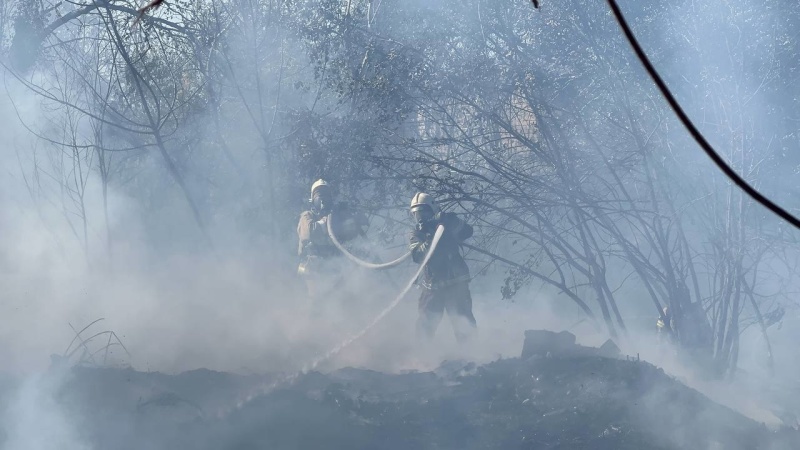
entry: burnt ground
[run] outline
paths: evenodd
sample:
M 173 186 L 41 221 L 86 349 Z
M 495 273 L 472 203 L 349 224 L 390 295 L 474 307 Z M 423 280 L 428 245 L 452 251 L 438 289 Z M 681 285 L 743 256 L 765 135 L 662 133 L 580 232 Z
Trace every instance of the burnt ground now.
M 55 403 L 66 412 L 81 441 L 96 449 L 591 449 L 800 449 L 800 437 L 793 429 L 772 430 L 710 400 L 647 363 L 586 355 L 502 359 L 482 366 L 459 362 L 445 362 L 435 372 L 392 374 L 349 368 L 327 373 L 308 373 L 232 409 L 235 401 L 274 381 L 275 376 L 246 376 L 202 370 L 173 375 L 139 372 L 128 369 L 70 368 L 54 391 Z

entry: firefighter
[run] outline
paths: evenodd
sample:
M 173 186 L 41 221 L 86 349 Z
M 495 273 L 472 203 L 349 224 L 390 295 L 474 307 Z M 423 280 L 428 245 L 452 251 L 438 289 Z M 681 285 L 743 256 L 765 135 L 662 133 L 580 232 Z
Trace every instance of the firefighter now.
M 473 228 L 454 213 L 439 212 L 436 203 L 430 195 L 421 192 L 414 195 L 410 205 L 410 211 L 415 227 L 410 238 L 410 248 L 413 260 L 419 264 L 423 262 L 438 226 L 443 225 L 445 230 L 418 281 L 422 289 L 422 293 L 419 299 L 419 315 L 417 323 L 417 332 L 422 338 L 433 338 L 445 311 L 447 311 L 458 342 L 464 342 L 474 335 L 477 328 L 475 318 L 472 311 L 472 300 L 469 288 L 470 275 L 468 267 L 461 253 L 460 244 L 473 235 Z
M 346 242 L 364 233 L 363 229 L 366 225 L 366 217 L 354 214 L 345 203 L 334 204 L 333 193 L 329 184 L 320 178 L 311 185 L 310 209 L 301 214 L 297 229 L 298 239 L 298 254 L 301 260 L 297 272 L 304 276 L 309 295 L 312 299 L 316 299 L 333 289 L 341 282 L 339 251 L 334 245 L 328 233 L 328 219 L 332 218 L 331 228 L 339 242 Z
M 661 315 L 658 319 L 656 324 L 657 326 L 658 337 L 660 342 L 673 342 L 675 335 L 675 321 L 669 309 L 666 305 L 662 311 Z

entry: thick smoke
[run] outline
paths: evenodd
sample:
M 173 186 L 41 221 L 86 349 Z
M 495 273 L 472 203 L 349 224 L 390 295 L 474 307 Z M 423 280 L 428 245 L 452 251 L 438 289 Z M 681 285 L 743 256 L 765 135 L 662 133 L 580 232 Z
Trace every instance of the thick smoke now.
M 77 430 L 81 424 L 74 411 L 67 411 L 58 401 L 59 396 L 58 392 L 65 374 L 50 373 L 44 376 L 34 376 L 26 379 L 9 400 L 0 414 L 3 424 L 0 428 L 0 436 L 4 437 L 3 448 L 7 450 L 40 450 L 56 448 L 67 450 L 89 450 L 94 448 L 86 442 Z
M 11 80 L 7 81 L 12 102 L 5 103 L 3 116 L 10 127 L 4 127 L 3 146 L 4 177 L 3 218 L 3 255 L 7 269 L 4 282 L 8 301 L 3 303 L 2 357 L 8 370 L 26 372 L 48 367 L 51 354 L 62 355 L 77 330 L 102 317 L 88 332 L 113 331 L 125 346 L 110 349 L 114 364 L 130 364 L 136 369 L 174 372 L 204 367 L 218 370 L 256 372 L 294 370 L 364 325 L 390 301 L 412 272 L 411 263 L 389 273 L 368 273 L 348 265 L 346 291 L 353 296 L 332 295 L 329 305 L 308 305 L 299 282 L 294 275 L 295 261 L 283 253 L 267 253 L 269 244 L 247 247 L 247 242 L 235 242 L 244 233 L 230 227 L 221 232 L 219 241 L 236 243 L 213 251 L 182 251 L 153 249 L 145 237 L 135 200 L 112 188 L 109 192 L 110 227 L 117 230 L 110 261 L 103 244 L 104 227 L 100 186 L 90 179 L 85 193 L 90 244 L 88 256 L 74 232 L 76 221 L 53 199 L 38 197 L 60 190 L 51 179 L 32 180 L 32 167 L 39 152 L 36 141 L 20 123 L 32 128 L 38 125 L 40 101 Z M 482 339 L 477 352 L 457 348 L 446 317 L 438 334 L 446 356 L 487 359 L 517 354 L 523 329 L 549 326 L 568 321 L 551 312 L 544 298 L 513 304 L 497 303 L 492 277 L 482 276 L 474 281 Z M 332 365 L 362 365 L 391 370 L 434 367 L 443 354 L 419 344 L 414 337 L 417 289 L 413 289 L 397 310 L 364 339 L 343 352 Z M 171 227 L 191 227 L 190 219 L 179 212 L 160 218 Z M 92 343 L 92 350 L 101 350 L 106 343 L 106 335 Z
M 110 336 L 103 334 L 72 355 L 68 363 L 83 362 L 173 373 L 199 368 L 242 373 L 295 372 L 363 327 L 392 300 L 414 270 L 411 264 L 383 274 L 346 266 L 347 285 L 324 305 L 309 304 L 297 274 L 293 228 L 307 195 L 307 184 L 320 173 L 279 186 L 283 161 L 266 161 L 261 132 L 290 136 L 298 131 L 268 120 L 280 105 L 266 106 L 263 115 L 251 124 L 254 92 L 223 91 L 245 99 L 215 114 L 242 117 L 215 137 L 218 121 L 211 112 L 200 114 L 186 134 L 198 133 L 194 159 L 184 153 L 188 191 L 196 197 L 205 225 L 205 237 L 154 148 L 138 156 L 131 172 L 104 187 L 97 169 L 77 166 L 69 149 L 49 143 L 34 132 L 53 137 L 53 106 L 3 70 L 4 91 L 0 107 L 0 280 L 4 292 L 0 308 L 0 358 L 4 370 L 25 377 L 6 411 L 6 449 L 51 448 L 56 441 L 64 448 L 85 449 L 70 412 L 62 411 L 54 399 L 60 373 L 50 378 L 34 375 L 50 367 L 68 349 L 76 331 L 102 317 L 87 333 L 113 331 L 123 346 L 106 347 Z M 471 282 L 480 334 L 473 347 L 457 345 L 446 317 L 433 344 L 415 338 L 416 289 L 380 324 L 318 368 L 323 371 L 350 365 L 394 372 L 432 369 L 445 359 L 468 359 L 480 362 L 519 355 L 524 329 L 570 330 L 585 345 L 601 345 L 609 336 L 555 290 L 534 284 L 518 291 L 515 302 L 501 301 L 499 287 L 508 272 L 495 264 Z M 734 36 L 707 35 L 701 25 L 707 18 L 722 19 L 716 7 L 706 5 L 693 14 L 676 8 L 671 27 L 656 36 L 676 45 L 671 54 L 677 61 L 691 60 L 693 64 L 659 64 L 674 85 L 683 73 L 688 85 L 677 88 L 695 117 L 701 117 L 707 96 L 718 95 L 714 108 L 740 95 L 749 99 L 736 105 L 753 142 L 769 142 L 770 124 L 762 119 L 771 99 L 761 97 L 760 81 L 776 78 L 766 67 L 731 75 L 721 91 L 704 93 L 715 67 L 726 74 L 746 52 L 721 53 Z M 776 424 L 775 414 L 754 398 L 764 397 L 764 339 L 754 325 L 742 335 L 740 368 L 758 376 L 731 386 L 703 380 L 668 348 L 654 342 L 655 315 L 640 285 L 622 287 L 622 313 L 630 317 L 628 332 L 617 341 L 625 354 L 639 354 L 714 399 L 757 420 Z M 282 93 L 280 107 L 330 108 L 333 116 L 347 117 L 334 96 L 324 96 L 300 50 L 289 45 L 289 58 L 274 45 L 263 53 L 265 72 L 249 71 L 250 52 L 229 63 L 238 83 L 250 76 L 274 90 L 292 83 L 303 87 Z M 798 368 L 793 363 L 796 318 L 788 313 L 782 328 L 769 328 L 778 375 L 786 385 Z M 693 169 L 678 176 L 703 177 L 725 184 L 676 124 L 669 130 L 685 147 L 672 156 Z M 368 254 L 389 259 L 404 250 L 408 223 L 392 228 L 391 251 L 376 231 L 354 243 Z M 742 14 L 729 28 L 743 34 L 770 33 L 768 20 L 751 22 Z M 702 127 L 721 150 L 731 140 L 713 127 Z M 778 202 L 789 199 L 774 182 L 769 193 Z M 247 46 L 245 30 L 224 44 Z M 542 2 L 545 20 L 548 8 L 569 8 L 556 2 Z M 216 152 L 219 139 L 227 142 L 228 156 Z M 620 284 L 629 277 L 620 271 L 608 277 Z M 44 70 L 30 75 L 46 81 L 52 74 Z M 131 186 L 146 186 L 149 193 L 138 196 Z M 776 268 L 777 278 L 790 278 L 785 267 Z M 84 134 L 91 134 L 91 127 L 85 123 L 76 126 Z M 398 219 L 406 220 L 402 207 L 392 209 Z M 477 21 L 473 33 L 485 33 L 483 22 Z M 558 23 L 538 22 L 556 32 Z M 373 219 L 374 230 L 383 226 L 379 219 Z

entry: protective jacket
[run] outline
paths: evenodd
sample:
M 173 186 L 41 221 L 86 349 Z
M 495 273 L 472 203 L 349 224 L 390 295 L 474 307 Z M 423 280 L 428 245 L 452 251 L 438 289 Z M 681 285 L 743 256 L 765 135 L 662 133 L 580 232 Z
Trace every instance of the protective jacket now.
M 676 328 L 676 322 L 671 311 L 666 308 L 663 309 L 662 314 L 658 319 L 656 323 L 659 342 L 670 342 L 677 343 Z
M 444 226 L 445 230 L 435 250 L 418 281 L 424 288 L 433 290 L 451 286 L 457 283 L 467 283 L 470 279 L 469 269 L 461 253 L 460 243 L 472 236 L 473 228 L 454 213 L 439 213 L 431 220 L 418 226 L 412 233 L 410 239 L 410 250 L 414 261 L 422 264 L 436 230 L 440 224 Z
M 298 241 L 298 255 L 305 258 L 312 256 L 327 258 L 339 254 L 328 234 L 327 225 L 328 217 L 312 209 L 302 213 L 297 227 Z M 345 242 L 353 239 L 362 233 L 362 229 L 365 224 L 366 220 L 363 216 L 354 214 L 352 210 L 345 204 L 340 204 L 333 208 L 332 217 L 332 229 L 339 242 Z

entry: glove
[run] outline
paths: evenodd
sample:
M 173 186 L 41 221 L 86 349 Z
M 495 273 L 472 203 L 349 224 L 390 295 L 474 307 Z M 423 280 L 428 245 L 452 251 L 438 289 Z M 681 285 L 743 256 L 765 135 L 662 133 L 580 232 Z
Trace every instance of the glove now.
M 328 217 L 327 216 L 323 216 L 323 217 L 315 222 L 316 223 L 316 227 L 318 227 L 325 230 L 327 229 L 327 221 Z
M 433 236 L 435 229 L 436 221 L 430 220 L 431 221 L 422 222 L 415 224 L 415 231 L 428 235 Z
M 421 228 L 417 227 L 414 232 L 414 236 L 418 242 L 427 244 L 431 242 L 433 235 L 425 230 L 425 227 Z

